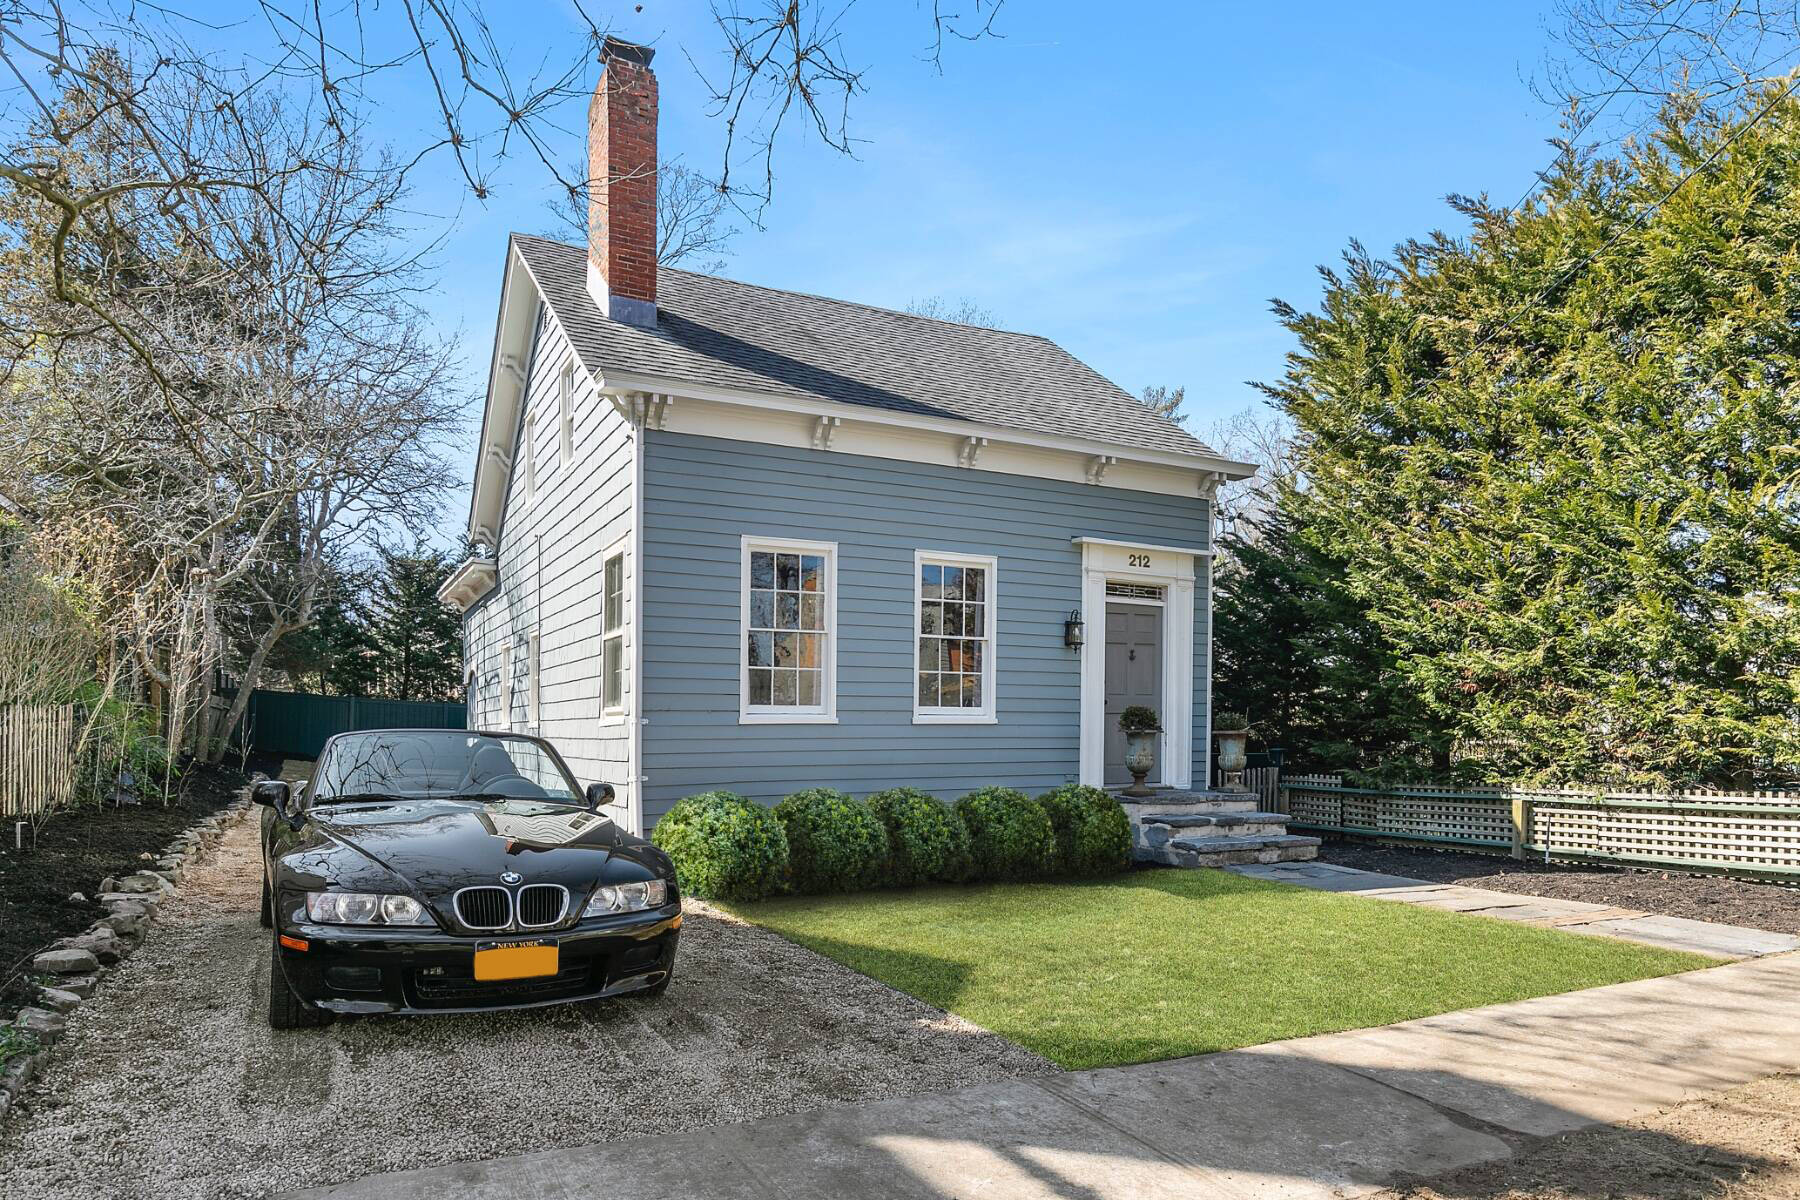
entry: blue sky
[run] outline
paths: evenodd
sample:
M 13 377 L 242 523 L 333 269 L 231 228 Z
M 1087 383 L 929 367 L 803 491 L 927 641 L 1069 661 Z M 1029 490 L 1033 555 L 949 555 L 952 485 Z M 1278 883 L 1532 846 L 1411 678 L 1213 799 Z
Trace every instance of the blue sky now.
M 981 304 L 1004 326 L 1046 334 L 1134 393 L 1147 384 L 1185 385 L 1194 428 L 1258 402 L 1246 380 L 1276 378 L 1290 341 L 1267 310 L 1271 296 L 1310 308 L 1318 296 L 1317 265 L 1334 262 L 1351 237 L 1379 250 L 1455 220 L 1442 201 L 1452 191 L 1515 200 L 1550 157 L 1557 115 L 1527 88 L 1549 45 L 1546 3 L 1471 5 L 1433 3 L 1125 4 L 1106 6 L 1049 0 L 1010 0 L 999 23 L 1004 39 L 948 46 L 941 76 L 923 58 L 930 8 L 903 0 L 859 0 L 844 21 L 847 57 L 864 69 L 868 92 L 853 107 L 854 160 L 826 149 L 795 125 L 776 153 L 776 192 L 759 231 L 745 223 L 724 272 L 744 280 L 893 307 L 936 294 Z M 483 388 L 506 232 L 547 230 L 553 183 L 533 160 L 513 159 L 485 205 L 466 196 L 447 156 L 420 173 L 415 206 L 448 233 L 438 256 L 443 284 L 429 300 L 434 317 L 464 344 L 470 392 Z M 616 31 L 657 45 L 664 156 L 716 173 L 724 137 L 687 55 L 705 69 L 719 65 L 721 39 L 698 0 L 645 0 L 639 13 L 617 4 Z M 515 63 L 563 53 L 581 25 L 566 1 L 515 5 L 500 25 Z M 407 146 L 432 131 L 433 111 L 422 87 L 387 95 L 371 133 Z M 579 113 L 569 111 L 569 158 L 582 153 Z M 459 522 L 461 499 L 446 512 L 446 529 Z M 262 31 L 243 27 L 246 46 Z

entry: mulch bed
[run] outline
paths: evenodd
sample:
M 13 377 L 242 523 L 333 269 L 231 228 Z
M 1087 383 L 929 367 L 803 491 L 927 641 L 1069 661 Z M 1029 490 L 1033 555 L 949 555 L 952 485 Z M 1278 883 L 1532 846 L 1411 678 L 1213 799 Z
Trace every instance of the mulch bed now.
M 21 851 L 16 848 L 12 823 L 6 822 L 0 842 L 0 1012 L 10 1008 L 8 992 L 26 960 L 53 940 L 81 932 L 106 912 L 95 900 L 102 878 L 126 875 L 147 865 L 139 856 L 158 853 L 181 831 L 232 803 L 248 777 L 234 768 L 201 766 L 189 770 L 177 795 L 167 806 L 153 800 L 140 805 L 76 809 L 55 814 L 39 828 L 36 843 Z M 69 897 L 79 891 L 87 902 L 71 903 Z
M 1321 847 L 1320 860 L 1348 867 L 1525 895 L 1600 903 L 1658 914 L 1800 935 L 1800 887 L 1672 872 L 1560 864 L 1465 853 L 1332 840 Z

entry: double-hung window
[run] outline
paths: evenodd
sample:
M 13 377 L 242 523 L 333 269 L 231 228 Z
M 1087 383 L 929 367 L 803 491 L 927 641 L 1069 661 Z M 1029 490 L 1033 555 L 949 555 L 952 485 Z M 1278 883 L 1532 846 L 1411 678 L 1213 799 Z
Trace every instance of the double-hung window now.
M 537 493 L 537 477 L 535 444 L 536 438 L 536 421 L 535 414 L 528 414 L 523 427 L 523 444 L 520 448 L 523 457 L 524 477 L 524 501 L 527 506 L 534 505 Z
M 615 714 L 623 711 L 625 632 L 623 552 L 613 554 L 605 559 L 603 571 L 602 708 L 604 712 Z
M 983 722 L 995 720 L 996 562 L 994 558 L 921 552 L 915 554 L 916 667 L 914 689 L 914 722 Z
M 742 640 L 740 650 L 740 719 L 744 722 L 827 722 L 835 719 L 836 544 L 745 538 L 742 547 Z

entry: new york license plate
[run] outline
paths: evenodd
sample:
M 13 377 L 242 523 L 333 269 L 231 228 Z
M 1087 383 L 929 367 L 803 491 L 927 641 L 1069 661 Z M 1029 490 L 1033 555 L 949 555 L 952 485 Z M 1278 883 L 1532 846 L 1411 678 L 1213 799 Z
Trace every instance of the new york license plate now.
M 473 976 L 477 982 L 499 981 L 555 975 L 559 968 L 559 951 L 555 939 L 531 939 L 523 940 L 478 942 L 474 953 Z

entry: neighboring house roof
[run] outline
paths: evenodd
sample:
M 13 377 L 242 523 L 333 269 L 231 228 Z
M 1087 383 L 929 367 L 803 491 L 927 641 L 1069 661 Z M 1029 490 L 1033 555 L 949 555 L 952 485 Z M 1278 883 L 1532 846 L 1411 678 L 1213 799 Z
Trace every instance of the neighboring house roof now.
M 587 291 L 587 249 L 516 233 L 513 242 L 583 364 L 598 377 L 619 372 L 723 389 L 846 404 L 1216 460 L 1216 453 L 1176 423 L 1157 414 L 1049 340 L 1033 335 L 982 328 L 662 267 L 657 273 L 656 330 L 607 319 Z

